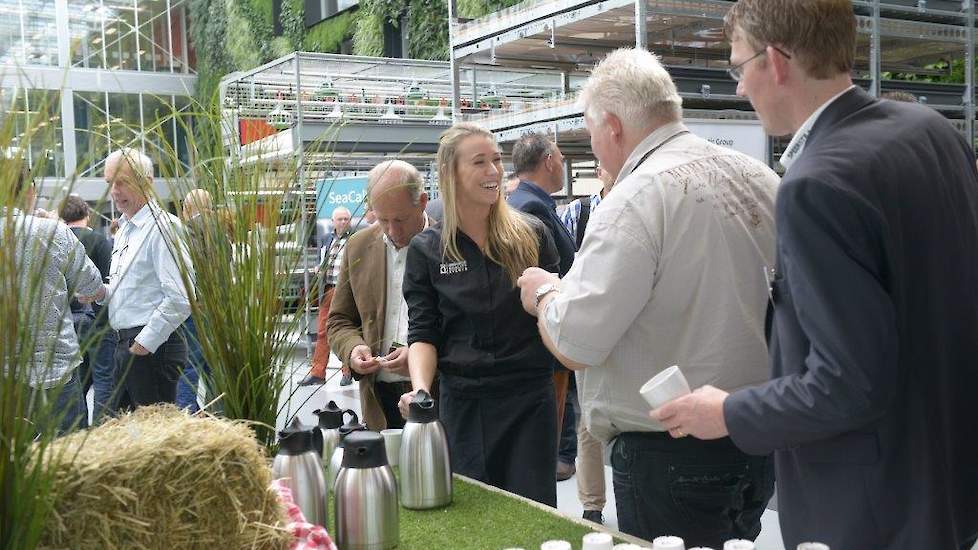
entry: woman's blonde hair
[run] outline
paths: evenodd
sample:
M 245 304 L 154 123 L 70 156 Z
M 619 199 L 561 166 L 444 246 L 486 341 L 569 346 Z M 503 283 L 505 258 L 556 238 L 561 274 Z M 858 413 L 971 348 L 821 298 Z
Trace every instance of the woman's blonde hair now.
M 539 243 L 536 233 L 527 221 L 509 207 L 502 195 L 502 185 L 500 180 L 498 200 L 490 208 L 487 240 L 485 253 L 488 258 L 504 268 L 514 283 L 526 268 L 539 264 Z M 457 155 L 459 145 L 467 138 L 475 136 L 486 137 L 496 146 L 496 140 L 490 132 L 474 124 L 460 123 L 452 126 L 440 136 L 438 156 L 439 191 L 442 197 L 444 210 L 441 232 L 443 257 L 455 262 L 463 261 L 456 239 L 459 229 L 459 222 L 457 206 L 456 178 L 459 159 Z

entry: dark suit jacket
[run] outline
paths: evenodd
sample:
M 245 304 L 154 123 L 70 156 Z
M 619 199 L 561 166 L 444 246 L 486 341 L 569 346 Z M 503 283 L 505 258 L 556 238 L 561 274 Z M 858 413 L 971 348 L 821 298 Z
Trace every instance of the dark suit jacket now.
M 769 338 L 774 380 L 764 385 L 731 394 L 723 411 L 732 439 L 744 451 L 756 454 L 775 452 L 781 526 L 787 549 L 805 540 L 817 540 L 841 550 L 954 549 L 978 532 L 978 280 L 978 176 L 971 147 L 942 116 L 924 106 L 876 100 L 859 89 L 847 92 L 825 110 L 812 129 L 803 152 L 781 182 L 776 202 L 777 262 L 773 286 L 773 322 Z
M 552 197 L 535 184 L 521 180 L 518 187 L 508 198 L 508 202 L 512 207 L 536 217 L 547 227 L 554 239 L 560 259 L 559 274 L 562 277 L 568 272 L 573 262 L 575 251 L 575 243 L 573 238 L 567 231 L 556 212 L 556 203 Z

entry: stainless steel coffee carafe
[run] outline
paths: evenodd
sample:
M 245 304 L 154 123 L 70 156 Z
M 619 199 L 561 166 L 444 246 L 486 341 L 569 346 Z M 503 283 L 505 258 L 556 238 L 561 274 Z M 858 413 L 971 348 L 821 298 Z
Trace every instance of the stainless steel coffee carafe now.
M 334 507 L 336 542 L 340 550 L 384 550 L 396 547 L 399 541 L 399 512 L 396 481 L 392 469 L 388 464 L 383 436 L 375 432 L 357 431 L 347 435 L 343 441 L 344 451 L 342 464 L 334 488 Z
M 399 459 L 400 479 L 400 502 L 407 509 L 427 509 L 440 507 L 450 504 L 452 500 L 452 476 L 447 439 L 444 429 L 438 418 L 435 402 L 429 394 L 423 390 L 419 390 L 410 404 L 408 419 L 403 429 Z
M 319 447 L 321 443 L 321 434 L 318 429 L 302 425 L 297 416 L 287 428 L 279 432 L 279 450 L 273 462 L 272 469 L 274 478 L 283 478 L 291 491 L 295 502 L 299 507 L 308 522 L 327 527 L 328 513 L 327 504 L 328 494 Z
M 343 424 L 343 417 L 346 412 L 354 414 L 352 411 L 346 411 L 337 406 L 336 402 L 331 400 L 323 409 L 319 409 L 312 411 L 318 416 L 318 428 L 322 435 L 322 460 L 327 466 L 340 439 L 340 429 Z
M 344 447 L 343 443 L 346 437 L 353 432 L 366 430 L 366 426 L 360 423 L 358 417 L 354 411 L 350 410 L 346 410 L 343 414 L 349 414 L 352 418 L 345 424 L 339 428 L 339 440 L 330 457 L 327 478 L 328 487 L 333 488 L 338 474 L 341 468 L 344 454 Z

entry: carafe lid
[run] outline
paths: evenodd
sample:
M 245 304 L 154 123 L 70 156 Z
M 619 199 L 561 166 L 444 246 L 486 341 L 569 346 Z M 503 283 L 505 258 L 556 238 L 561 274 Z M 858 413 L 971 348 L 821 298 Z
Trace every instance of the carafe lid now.
M 438 420 L 438 414 L 434 400 L 428 392 L 424 390 L 418 390 L 409 406 L 408 421 L 418 423 L 430 423 Z
M 345 439 L 342 467 L 358 469 L 380 467 L 388 465 L 385 443 L 383 438 L 378 432 L 364 431 L 357 431 L 348 435 Z
M 354 432 L 366 430 L 366 426 L 360 423 L 357 414 L 352 410 L 348 409 L 343 412 L 344 415 L 349 414 L 352 418 L 346 423 L 339 428 L 340 438 L 341 442 L 350 434 Z
M 313 429 L 302 424 L 296 415 L 289 425 L 278 433 L 279 437 L 279 454 L 297 455 L 314 450 Z
M 318 426 L 323 429 L 339 429 L 343 424 L 343 417 L 344 411 L 332 400 L 322 409 L 318 409 L 313 411 L 318 417 Z

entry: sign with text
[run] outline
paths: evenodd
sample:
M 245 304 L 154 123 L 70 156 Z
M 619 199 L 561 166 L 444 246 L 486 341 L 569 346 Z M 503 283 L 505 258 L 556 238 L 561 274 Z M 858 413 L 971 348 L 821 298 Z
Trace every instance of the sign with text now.
M 755 120 L 707 120 L 687 119 L 683 121 L 691 132 L 715 144 L 733 149 L 768 164 L 768 139 L 760 122 Z
M 316 183 L 317 195 L 317 217 L 327 219 L 331 218 L 333 210 L 340 206 L 346 207 L 351 212 L 353 219 L 363 216 L 366 210 L 366 201 L 367 177 L 352 176 L 354 177 L 337 177 L 320 180 Z

